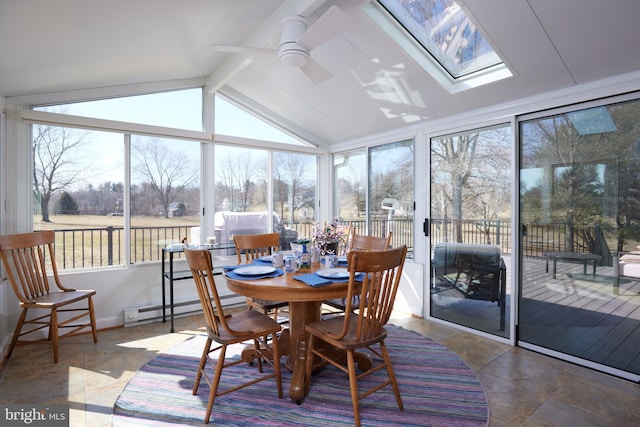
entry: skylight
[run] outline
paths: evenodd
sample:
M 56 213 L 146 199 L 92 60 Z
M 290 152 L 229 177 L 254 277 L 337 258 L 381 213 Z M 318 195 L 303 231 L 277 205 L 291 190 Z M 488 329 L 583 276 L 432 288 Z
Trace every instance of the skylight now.
M 500 63 L 499 57 L 456 1 L 452 0 L 377 0 L 455 79 Z
M 508 77 L 513 75 L 475 24 L 455 0 L 377 0 L 377 3 L 369 3 L 365 8 L 378 24 L 437 80 L 452 93 L 478 86 Z

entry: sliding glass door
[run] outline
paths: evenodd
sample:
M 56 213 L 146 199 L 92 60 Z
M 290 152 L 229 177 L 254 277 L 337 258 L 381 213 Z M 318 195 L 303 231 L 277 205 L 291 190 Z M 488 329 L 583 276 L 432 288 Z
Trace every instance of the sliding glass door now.
M 636 100 L 560 110 L 551 114 L 524 117 L 520 122 L 520 156 L 521 288 L 519 298 L 519 345 L 534 347 L 561 357 L 570 356 L 608 371 L 638 380 L 640 373 L 640 216 L 640 102 Z
M 510 271 L 512 252 L 510 245 L 511 239 L 511 196 L 512 192 L 511 129 L 509 123 L 436 137 L 430 140 L 431 182 L 431 199 L 430 228 L 431 250 L 430 312 L 433 317 L 499 336 L 509 337 L 510 323 L 509 309 L 511 292 Z

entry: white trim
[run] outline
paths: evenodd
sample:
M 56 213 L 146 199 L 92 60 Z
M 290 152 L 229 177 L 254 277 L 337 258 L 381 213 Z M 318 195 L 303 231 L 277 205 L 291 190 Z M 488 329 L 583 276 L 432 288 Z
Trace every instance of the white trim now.
M 120 97 L 140 95 L 187 89 L 198 87 L 204 87 L 206 83 L 206 78 L 200 77 L 201 78 L 185 79 L 144 83 L 76 90 L 33 95 L 29 95 L 12 97 L 7 97 L 7 105 L 16 106 L 45 105 L 90 101 Z
M 19 110 L 19 118 L 30 123 L 48 124 L 111 132 L 163 137 L 169 137 L 179 139 L 197 140 L 207 142 L 212 139 L 212 134 L 205 132 L 134 123 L 71 115 L 26 109 Z
M 216 134 L 213 139 L 213 142 L 221 144 L 239 146 L 244 146 L 256 149 L 273 150 L 317 155 L 324 155 L 328 154 L 328 151 L 311 146 L 294 145 L 253 139 L 234 136 Z

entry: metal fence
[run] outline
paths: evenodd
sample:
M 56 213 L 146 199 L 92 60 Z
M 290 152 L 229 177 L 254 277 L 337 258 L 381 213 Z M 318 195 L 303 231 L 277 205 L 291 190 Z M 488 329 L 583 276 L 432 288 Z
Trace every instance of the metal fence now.
M 99 228 L 89 228 L 55 229 L 56 241 L 55 246 L 57 263 L 61 269 L 75 269 L 105 267 L 125 264 L 125 248 L 124 227 L 108 227 Z M 186 236 L 190 236 L 190 226 L 148 226 L 146 227 L 131 227 L 131 263 L 160 261 L 162 257 L 162 249 L 172 243 L 178 243 Z M 371 222 L 371 235 L 385 236 L 388 230 L 393 231 L 393 246 L 404 244 L 411 248 L 413 247 L 412 220 L 377 220 Z M 287 228 L 295 229 L 299 236 L 310 236 L 313 230 L 314 224 L 308 222 L 284 223 Z M 366 234 L 366 220 L 351 222 L 357 233 Z
M 123 227 L 106 227 L 106 228 L 56 229 L 56 257 L 59 267 L 63 269 L 93 268 L 125 264 L 124 231 Z M 543 252 L 554 251 L 589 252 L 608 251 L 608 247 L 598 227 L 588 226 L 569 226 L 565 224 L 524 224 L 521 242 L 523 256 L 541 256 Z M 511 254 L 511 222 L 507 220 L 456 220 L 430 219 L 431 244 L 442 242 L 454 242 L 480 244 L 494 244 L 500 246 L 503 254 Z M 182 238 L 190 235 L 190 226 L 166 226 L 161 227 L 131 227 L 131 263 L 161 261 L 162 249 L 172 243 L 180 242 Z M 384 237 L 389 231 L 393 231 L 392 246 L 396 247 L 405 243 L 412 251 L 414 240 L 414 228 L 412 219 L 400 220 L 390 220 L 384 219 L 371 221 L 368 234 Z M 299 236 L 310 236 L 315 224 L 306 223 L 284 223 L 285 226 L 296 230 Z M 351 221 L 351 226 L 358 234 L 367 234 L 366 220 L 361 221 Z

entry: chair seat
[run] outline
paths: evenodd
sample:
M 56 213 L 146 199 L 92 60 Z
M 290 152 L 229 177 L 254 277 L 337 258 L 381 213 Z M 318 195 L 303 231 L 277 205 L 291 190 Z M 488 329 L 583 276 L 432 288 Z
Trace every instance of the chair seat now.
M 255 305 L 268 310 L 285 307 L 288 305 L 288 302 L 282 301 L 273 301 L 261 299 L 249 298 L 247 302 L 251 305 Z
M 339 310 L 344 311 L 346 307 L 346 298 L 335 298 L 337 299 L 324 300 L 323 303 L 328 305 Z M 358 295 L 352 297 L 352 309 L 356 310 L 360 308 L 360 296 Z
M 246 331 L 246 335 L 237 336 L 230 333 L 228 329 L 220 328 L 220 332 L 218 336 L 211 336 L 217 342 L 224 344 L 231 344 L 241 342 L 258 335 L 266 335 L 281 331 L 281 325 L 271 318 L 267 317 L 263 314 L 253 310 L 248 310 L 234 313 L 226 318 L 227 324 L 231 330 L 238 331 Z
M 380 333 L 370 339 L 366 340 L 356 338 L 356 334 L 358 318 L 354 316 L 349 319 L 349 329 L 347 335 L 343 338 L 339 340 L 332 339 L 328 334 L 329 333 L 336 335 L 342 331 L 344 324 L 344 316 L 340 316 L 312 323 L 307 325 L 304 330 L 320 338 L 324 341 L 336 348 L 345 350 L 365 347 L 385 339 L 387 335 L 387 330 L 383 327 Z
M 20 307 L 33 308 L 43 308 L 43 306 L 57 307 L 62 306 L 83 300 L 89 296 L 92 296 L 96 294 L 96 290 L 75 290 L 73 291 L 67 291 L 53 292 L 41 296 L 27 302 L 20 302 Z

